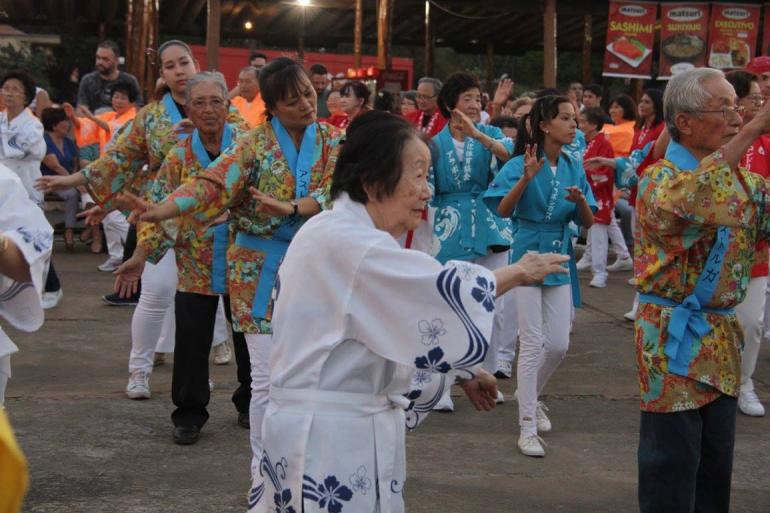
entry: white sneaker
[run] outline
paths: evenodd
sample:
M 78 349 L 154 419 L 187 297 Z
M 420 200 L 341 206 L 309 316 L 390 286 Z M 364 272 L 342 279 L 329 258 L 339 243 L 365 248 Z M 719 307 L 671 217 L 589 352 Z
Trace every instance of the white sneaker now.
M 544 411 L 549 411 L 546 405 L 541 401 L 537 402 L 536 415 L 536 424 L 538 433 L 544 433 L 552 431 L 552 426 L 551 422 Z
M 591 260 L 584 255 L 584 256 L 580 258 L 576 264 L 576 267 L 578 271 L 585 271 L 591 268 Z
M 607 267 L 607 271 L 613 272 L 620 271 L 627 271 L 633 269 L 633 261 L 630 256 L 622 259 L 619 256 L 615 261 L 615 262 Z
M 543 446 L 547 444 L 536 434 L 526 434 L 522 433 L 518 440 L 518 446 L 523 455 L 534 457 L 545 457 L 545 452 Z
M 636 318 L 636 312 L 633 308 L 632 310 L 623 314 L 624 319 L 628 320 L 626 321 L 634 322 Z
M 589 284 L 590 287 L 597 288 L 604 288 L 607 286 L 606 279 L 601 278 L 595 276 L 591 281 Z
M 502 404 L 505 402 L 505 398 L 503 394 L 498 390 L 496 399 L 495 404 Z
M 754 390 L 746 392 L 740 392 L 738 402 L 739 409 L 743 414 L 754 417 L 761 417 L 765 415 L 765 411 Z
M 43 292 L 41 300 L 42 308 L 47 310 L 53 308 L 57 306 L 61 300 L 63 296 L 63 292 L 61 288 L 54 292 Z
M 227 365 L 231 360 L 231 353 L 228 342 L 226 341 L 214 347 L 214 365 Z
M 627 280 L 627 283 L 632 286 L 636 286 L 637 284 L 635 277 L 632 277 Z
M 149 382 L 150 374 L 142 371 L 135 371 L 130 375 L 126 390 L 127 397 L 134 400 L 147 399 L 151 397 Z
M 452 412 L 454 411 L 454 406 L 449 390 L 447 390 L 433 408 L 433 411 Z
M 503 379 L 510 379 L 512 376 L 512 362 L 505 360 L 497 360 L 496 370 L 494 374 L 496 378 Z
M 113 272 L 121 265 L 122 261 L 121 259 L 114 259 L 110 258 L 98 266 L 97 265 L 97 269 L 102 272 Z

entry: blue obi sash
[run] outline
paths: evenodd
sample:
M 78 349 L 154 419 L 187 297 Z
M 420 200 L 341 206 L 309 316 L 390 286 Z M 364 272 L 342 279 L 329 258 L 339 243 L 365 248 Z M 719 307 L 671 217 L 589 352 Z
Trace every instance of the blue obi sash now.
M 227 294 L 226 280 L 227 266 L 226 259 L 226 255 L 229 242 L 228 223 L 222 223 L 211 228 L 213 231 L 213 249 L 211 271 L 211 275 L 212 291 L 219 294 Z M 211 163 L 211 159 L 200 138 L 199 132 L 196 128 L 192 134 L 191 147 L 192 151 L 202 168 L 207 168 Z M 220 145 L 220 154 L 226 150 L 233 143 L 233 128 L 229 123 L 225 123 L 223 133 Z
M 237 232 L 235 241 L 236 245 L 252 250 L 264 253 L 264 262 L 259 277 L 252 308 L 252 314 L 256 320 L 266 319 L 267 311 L 276 279 L 278 269 L 291 241 L 275 237 L 270 239 L 241 232 Z
M 687 378 L 691 359 L 698 354 L 702 338 L 711 332 L 712 328 L 704 314 L 709 313 L 721 315 L 731 315 L 735 313 L 734 308 L 712 308 L 704 307 L 711 299 L 718 283 L 725 254 L 728 248 L 730 235 L 730 227 L 718 227 L 717 238 L 709 253 L 705 266 L 698 279 L 693 293 L 685 298 L 681 304 L 670 299 L 650 294 L 640 294 L 640 303 L 644 303 L 673 308 L 668 327 L 668 337 L 665 343 L 664 353 L 668 358 L 668 368 L 671 373 Z
M 577 269 L 575 259 L 574 249 L 572 243 L 572 230 L 568 223 L 557 223 L 535 222 L 520 218 L 516 219 L 515 230 L 517 231 L 523 228 L 534 232 L 559 234 L 559 245 L 560 253 L 569 255 L 570 259 L 568 263 L 573 302 L 574 307 L 581 307 L 581 297 Z M 515 242 L 518 233 L 513 236 Z

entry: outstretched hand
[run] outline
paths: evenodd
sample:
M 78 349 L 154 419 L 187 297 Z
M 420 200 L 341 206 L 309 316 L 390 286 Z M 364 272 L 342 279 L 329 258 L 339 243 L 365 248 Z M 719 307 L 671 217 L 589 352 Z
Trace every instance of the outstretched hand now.
M 293 206 L 289 202 L 277 200 L 277 199 L 260 191 L 253 186 L 248 189 L 252 196 L 258 203 L 256 210 L 258 212 L 274 216 L 288 216 L 292 214 L 294 210 Z
M 513 80 L 509 78 L 504 78 L 498 83 L 493 99 L 493 103 L 502 106 L 506 103 L 512 92 L 514 84 Z
M 489 411 L 495 408 L 498 392 L 497 381 L 495 377 L 485 370 L 480 368 L 474 378 L 470 380 L 462 381 L 460 385 L 471 402 L 477 411 Z
M 584 168 L 587 170 L 592 170 L 597 168 L 604 167 L 615 169 L 616 165 L 615 159 L 604 157 L 592 157 L 584 160 Z
M 81 212 L 76 215 L 77 218 L 84 218 L 86 226 L 98 226 L 106 216 L 107 214 L 101 206 L 96 205 L 88 209 Z
M 48 175 L 39 177 L 35 182 L 35 188 L 46 193 L 75 187 L 85 184 L 84 180 L 81 181 L 82 176 L 79 172 L 71 175 Z
M 141 277 L 145 264 L 144 256 L 139 253 L 138 249 L 131 258 L 119 266 L 113 273 L 116 277 L 114 287 L 114 291 L 122 298 L 129 298 L 137 292 Z
M 579 187 L 575 186 L 570 186 L 565 188 L 568 194 L 565 198 L 570 202 L 577 203 L 585 198 L 583 192 Z
M 570 256 L 556 253 L 527 253 L 513 265 L 518 266 L 520 271 L 522 271 L 522 280 L 520 285 L 534 285 L 542 283 L 547 275 L 552 274 L 567 273 L 569 270 L 561 265 L 569 261 Z

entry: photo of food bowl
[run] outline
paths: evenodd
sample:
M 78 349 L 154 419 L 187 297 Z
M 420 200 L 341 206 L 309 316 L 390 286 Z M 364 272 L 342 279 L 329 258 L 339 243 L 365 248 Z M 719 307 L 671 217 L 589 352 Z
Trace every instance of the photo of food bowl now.
M 706 47 L 705 41 L 696 35 L 686 34 L 678 34 L 666 38 L 662 43 L 662 52 L 671 64 L 683 62 L 693 62 L 699 58 L 704 52 Z
M 717 69 L 738 68 L 744 67 L 750 59 L 750 46 L 744 41 L 737 38 L 731 38 L 727 39 L 720 39 L 713 42 L 709 59 L 708 65 Z

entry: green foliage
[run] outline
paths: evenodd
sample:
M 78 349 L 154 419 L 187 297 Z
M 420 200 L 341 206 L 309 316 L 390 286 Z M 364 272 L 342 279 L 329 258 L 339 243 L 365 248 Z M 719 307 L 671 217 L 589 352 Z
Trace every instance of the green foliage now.
M 0 75 L 3 75 L 9 71 L 18 69 L 26 71 L 35 81 L 38 86 L 46 89 L 50 87 L 50 81 L 46 72 L 49 66 L 50 57 L 47 51 L 43 50 L 34 49 L 28 45 L 24 45 L 17 49 L 9 44 L 4 46 L 0 47 Z

